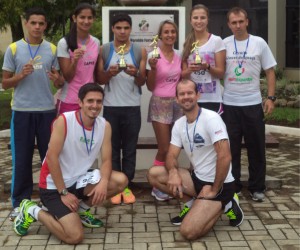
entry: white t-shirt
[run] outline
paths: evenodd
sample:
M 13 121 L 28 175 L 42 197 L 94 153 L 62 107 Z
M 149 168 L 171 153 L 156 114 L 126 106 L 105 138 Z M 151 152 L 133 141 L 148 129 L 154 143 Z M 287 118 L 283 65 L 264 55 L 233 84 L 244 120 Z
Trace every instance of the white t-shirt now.
M 234 37 L 233 35 L 224 39 L 226 50 L 226 71 L 224 77 L 224 93 L 223 98 L 224 104 L 236 106 L 244 106 L 260 104 L 262 100 L 260 89 L 260 75 L 261 69 L 265 70 L 273 67 L 277 64 L 271 51 L 268 45 L 261 37 L 249 35 L 249 41 L 248 39 L 241 41 L 236 40 L 236 49 L 235 46 Z
M 225 125 L 220 116 L 216 113 L 207 109 L 201 108 L 199 119 L 188 125 L 186 116 L 182 117 L 175 122 L 172 132 L 171 144 L 181 148 L 182 146 L 194 168 L 194 171 L 196 175 L 200 180 L 208 182 L 214 182 L 215 179 L 217 155 L 213 144 L 218 141 L 224 139 L 228 139 L 228 136 Z M 224 183 L 235 181 L 231 173 L 231 165 Z
M 199 92 L 201 93 L 200 99 L 198 101 L 199 103 L 212 102 L 222 102 L 222 92 L 220 83 L 220 79 L 216 78 L 210 74 L 209 70 L 202 70 L 197 72 L 193 72 L 190 76 L 190 79 L 194 81 L 197 84 Z M 211 67 L 215 67 L 215 54 L 225 49 L 224 43 L 220 37 L 215 35 L 211 34 L 209 40 L 203 45 L 198 48 L 198 52 L 202 60 L 202 63 L 207 63 L 211 65 Z M 187 63 L 194 62 L 195 58 L 195 53 L 192 53 L 189 57 Z

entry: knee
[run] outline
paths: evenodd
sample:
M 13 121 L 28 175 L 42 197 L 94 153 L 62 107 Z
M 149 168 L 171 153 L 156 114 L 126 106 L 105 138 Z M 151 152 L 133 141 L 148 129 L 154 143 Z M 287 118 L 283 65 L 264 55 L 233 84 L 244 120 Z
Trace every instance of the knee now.
M 125 188 L 126 187 L 128 186 L 128 179 L 126 175 L 120 172 L 119 173 L 120 175 L 118 179 L 118 188 L 119 192 L 122 192 Z
M 182 227 L 181 225 L 180 230 L 180 232 L 183 237 L 188 240 L 196 240 L 196 239 L 201 237 L 202 236 L 203 236 L 201 232 L 195 230 L 195 227 L 194 229 L 190 227 Z
M 65 241 L 65 243 L 72 245 L 78 244 L 83 241 L 84 235 L 83 236 L 83 231 L 79 232 L 72 232 L 72 234 L 70 235 L 67 236 L 69 237 L 66 237 L 66 239 L 62 241 Z
M 157 172 L 155 168 L 157 168 L 157 166 L 154 167 L 152 167 L 148 170 L 147 175 L 148 182 L 149 182 L 152 186 L 154 182 L 155 184 L 155 180 L 157 180 L 156 176 L 157 177 L 156 171 Z

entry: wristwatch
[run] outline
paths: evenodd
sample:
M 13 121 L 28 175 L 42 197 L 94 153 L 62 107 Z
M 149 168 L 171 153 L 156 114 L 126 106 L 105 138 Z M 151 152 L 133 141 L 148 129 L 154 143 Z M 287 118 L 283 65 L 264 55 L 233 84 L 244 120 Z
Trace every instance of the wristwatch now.
M 277 98 L 276 96 L 269 96 L 266 98 L 272 101 L 275 102 Z
M 66 188 L 64 189 L 60 192 L 60 195 L 66 196 L 68 194 L 68 190 Z

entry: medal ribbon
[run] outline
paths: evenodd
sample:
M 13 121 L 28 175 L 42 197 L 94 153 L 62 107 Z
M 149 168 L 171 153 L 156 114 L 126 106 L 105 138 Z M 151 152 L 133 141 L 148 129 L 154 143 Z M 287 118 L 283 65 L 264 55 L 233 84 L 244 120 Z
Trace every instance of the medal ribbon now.
M 248 49 L 250 34 L 248 37 L 245 51 L 244 51 L 242 60 L 240 63 L 237 59 L 239 67 L 240 68 L 242 68 L 242 65 L 244 61 L 246 53 L 247 53 L 247 49 Z M 236 42 L 236 40 L 234 36 L 234 39 L 235 51 L 238 56 L 238 54 Z
M 89 154 L 91 151 L 93 139 L 94 133 L 94 129 L 95 121 L 94 121 L 92 129 L 92 136 L 90 142 L 90 146 L 88 149 L 88 144 L 86 135 L 84 125 L 82 119 L 81 113 L 79 110 L 79 113 L 81 124 L 83 130 L 84 138 L 85 142 L 88 155 L 89 155 Z
M 194 142 L 195 132 L 196 126 L 202 110 L 201 109 L 200 107 L 198 113 L 194 127 L 193 132 L 192 143 L 189 137 L 188 128 L 188 123 L 186 120 L 186 130 L 187 136 L 189 143 L 191 154 L 192 155 L 194 148 Z
M 28 39 L 26 39 L 28 46 L 29 51 L 31 56 L 31 59 L 34 60 L 34 58 L 35 58 L 40 47 L 41 43 L 39 44 L 34 54 L 32 52 L 30 44 Z

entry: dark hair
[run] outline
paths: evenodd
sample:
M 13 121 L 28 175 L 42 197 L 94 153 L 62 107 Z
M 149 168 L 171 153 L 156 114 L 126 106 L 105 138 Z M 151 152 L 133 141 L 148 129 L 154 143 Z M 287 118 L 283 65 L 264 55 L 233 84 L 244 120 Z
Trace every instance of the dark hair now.
M 90 92 L 100 92 L 102 95 L 104 99 L 104 92 L 103 88 L 98 84 L 96 83 L 87 83 L 83 85 L 79 90 L 78 95 L 78 97 L 82 102 L 83 100 L 89 91 Z
M 183 46 L 182 61 L 186 61 L 189 56 L 191 48 L 192 50 L 192 45 L 196 40 L 195 35 L 193 27 L 192 29 L 188 35 L 187 36 Z M 195 10 L 202 9 L 206 12 L 208 19 L 209 17 L 209 10 L 205 5 L 201 4 L 198 4 L 193 6 L 190 12 L 190 21 L 192 17 L 192 15 Z
M 112 28 L 116 23 L 121 22 L 123 22 L 124 21 L 129 23 L 130 27 L 132 26 L 132 21 L 131 17 L 127 14 L 122 13 L 118 13 L 114 15 L 113 15 L 111 20 L 111 24 Z
M 165 24 L 169 24 L 173 26 L 176 32 L 177 39 L 178 37 L 178 28 L 175 22 L 171 20 L 164 20 L 166 21 L 162 21 L 160 24 L 157 35 L 158 35 L 160 39 L 162 33 L 163 27 Z
M 194 89 L 197 95 L 198 91 L 198 89 L 197 84 L 193 81 L 189 79 L 183 79 L 179 81 L 176 87 L 176 98 L 178 95 L 178 88 L 179 84 L 188 84 L 190 82 L 194 84 Z
M 248 16 L 246 10 L 242 9 L 244 8 L 236 7 L 234 7 L 230 9 L 227 13 L 227 22 L 229 22 L 229 17 L 232 13 L 235 14 L 243 13 L 244 14 L 246 19 L 248 19 Z
M 68 47 L 72 52 L 76 49 L 78 48 L 77 41 L 77 25 L 72 19 L 70 31 L 65 37 Z M 88 3 L 84 3 L 84 2 L 78 4 L 73 13 L 73 14 L 76 18 L 81 12 L 83 10 L 87 9 L 91 10 L 93 17 L 95 17 L 96 13 L 95 8 L 94 10 L 93 6 Z
M 39 7 L 35 7 L 27 9 L 25 13 L 25 17 L 26 21 L 28 21 L 32 15 L 40 15 L 44 16 L 46 21 L 47 21 L 46 13 L 44 9 Z

